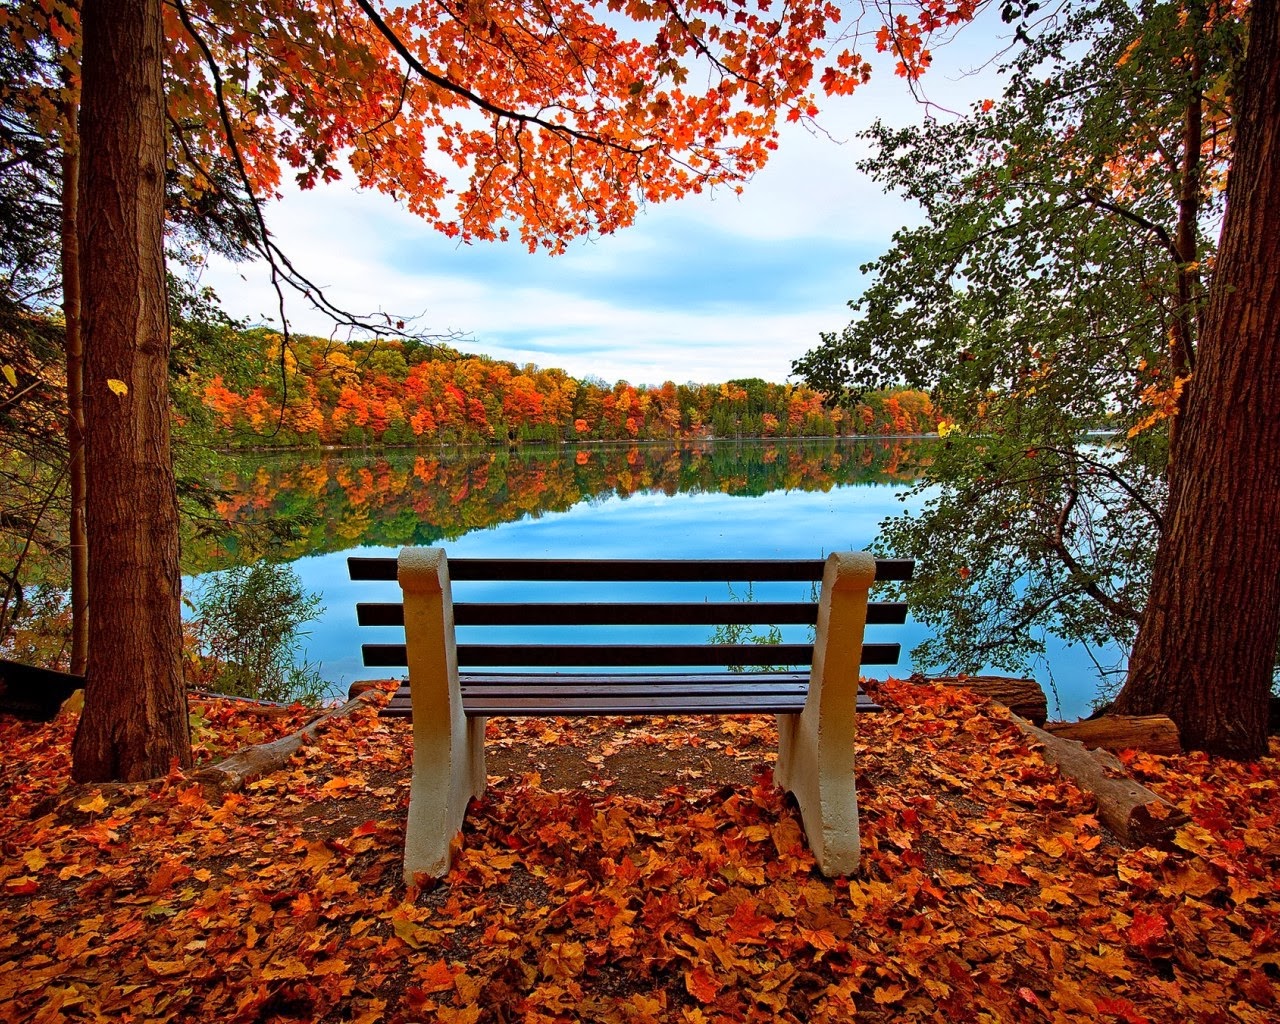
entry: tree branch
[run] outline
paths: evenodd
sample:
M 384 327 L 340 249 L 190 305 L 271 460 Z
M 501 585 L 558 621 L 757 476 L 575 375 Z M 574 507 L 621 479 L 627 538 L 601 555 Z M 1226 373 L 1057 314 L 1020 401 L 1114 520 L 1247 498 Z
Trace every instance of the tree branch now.
M 255 224 L 249 231 L 251 244 L 269 264 L 272 287 L 277 297 L 282 333 L 280 368 L 282 390 L 279 415 L 274 433 L 281 427 L 287 402 L 288 388 L 285 354 L 291 344 L 291 334 L 286 314 L 286 303 L 281 282 L 305 296 L 315 308 L 330 318 L 335 324 L 373 333 L 385 333 L 405 337 L 417 337 L 393 325 L 389 316 L 386 326 L 376 325 L 331 303 L 324 294 L 324 290 L 298 271 L 286 254 L 271 240 L 260 200 L 256 194 L 237 141 L 226 99 L 221 69 L 207 42 L 195 27 L 183 0 L 172 0 L 183 26 L 201 50 L 214 86 L 214 94 L 226 141 L 237 173 L 245 190 Z M 188 150 L 188 156 L 198 168 L 198 159 Z
M 1053 535 L 1046 539 L 1050 547 L 1057 555 L 1070 574 L 1071 579 L 1077 583 L 1085 593 L 1113 615 L 1135 622 L 1140 620 L 1141 614 L 1125 602 L 1120 601 L 1104 591 L 1079 563 L 1066 544 L 1066 530 L 1072 513 L 1078 501 L 1078 490 L 1069 477 L 1066 483 L 1068 498 L 1056 518 Z
M 1173 258 L 1176 263 L 1181 261 L 1176 243 L 1165 227 L 1149 220 L 1129 209 L 1104 198 L 1091 189 L 1085 188 L 1081 194 L 1089 204 L 1108 211 L 1139 226 L 1155 235 L 1163 247 Z
M 582 131 L 547 120 L 536 114 L 522 113 L 499 105 L 488 100 L 467 88 L 429 70 L 412 52 L 397 32 L 388 25 L 369 0 L 355 0 L 377 30 L 413 71 L 426 81 L 466 100 L 474 106 L 496 117 L 521 123 L 536 125 L 554 134 L 636 155 L 645 153 L 652 145 L 640 148 L 631 147 L 602 136 Z

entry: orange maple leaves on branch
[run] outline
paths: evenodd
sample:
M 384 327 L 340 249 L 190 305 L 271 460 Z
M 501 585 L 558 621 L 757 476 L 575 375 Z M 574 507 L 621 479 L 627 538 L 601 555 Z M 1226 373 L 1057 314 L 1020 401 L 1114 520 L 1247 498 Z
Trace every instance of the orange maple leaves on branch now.
M 890 9 L 863 2 L 850 28 L 841 27 L 845 11 L 830 0 L 559 0 L 534 5 L 515 0 L 471 0 L 393 5 L 371 0 L 337 0 L 321 5 L 305 0 L 173 0 L 166 8 L 166 98 L 175 165 L 187 168 L 186 188 L 195 193 L 219 189 L 216 163 L 236 167 L 252 200 L 272 197 L 287 166 L 303 188 L 339 178 L 344 160 L 361 186 L 390 194 L 438 230 L 464 241 L 504 239 L 515 229 L 527 247 L 560 251 L 572 236 L 613 231 L 632 221 L 642 205 L 721 185 L 738 187 L 764 165 L 775 145 L 780 116 L 797 122 L 817 115 L 816 94 L 845 95 L 869 78 L 871 66 L 855 48 L 862 42 L 898 59 L 897 73 L 915 78 L 928 66 L 928 42 L 935 31 L 972 19 L 979 0 L 919 0 Z M 66 89 L 77 88 L 79 12 L 74 4 L 52 1 L 0 10 L 0 27 L 26 47 L 50 46 L 67 58 Z M 253 226 L 259 247 L 271 247 L 264 222 Z M 861 26 L 872 15 L 879 32 Z
M 840 32 L 841 8 L 824 0 L 784 3 L 710 0 L 607 0 L 598 4 L 563 0 L 541 5 L 473 0 L 388 7 L 369 0 L 342 0 L 322 8 L 292 0 L 234 4 L 219 0 L 189 0 L 172 8 L 170 31 L 170 111 L 175 120 L 204 126 L 206 149 L 241 161 L 257 195 L 278 189 L 281 163 L 293 167 L 303 188 L 338 176 L 337 160 L 345 155 L 360 185 L 391 194 L 434 227 L 463 241 L 507 238 L 514 224 L 527 247 L 559 251 L 574 235 L 615 230 L 632 221 L 641 205 L 720 185 L 738 186 L 763 165 L 775 146 L 779 114 L 797 121 L 817 114 L 814 85 L 831 95 L 850 92 L 870 75 L 870 64 L 851 48 L 863 31 Z M 977 0 L 918 0 L 910 14 L 893 14 L 876 38 L 876 48 L 898 57 L 900 73 L 916 76 L 927 64 L 930 33 L 972 18 Z M 648 41 L 627 37 L 623 20 L 652 29 Z M 838 51 L 816 78 L 832 44 Z M 701 68 L 706 85 L 689 85 Z

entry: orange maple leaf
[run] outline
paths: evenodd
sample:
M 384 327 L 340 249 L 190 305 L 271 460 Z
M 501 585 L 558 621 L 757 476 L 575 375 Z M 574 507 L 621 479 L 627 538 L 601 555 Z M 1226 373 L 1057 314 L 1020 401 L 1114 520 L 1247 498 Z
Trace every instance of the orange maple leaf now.
M 455 986 L 454 974 L 443 959 L 438 959 L 415 973 L 415 979 L 423 992 L 431 993 L 452 990 Z
M 722 985 L 706 967 L 699 965 L 691 970 L 687 970 L 684 975 L 685 985 L 688 992 L 702 1003 L 711 1003 L 719 993 Z

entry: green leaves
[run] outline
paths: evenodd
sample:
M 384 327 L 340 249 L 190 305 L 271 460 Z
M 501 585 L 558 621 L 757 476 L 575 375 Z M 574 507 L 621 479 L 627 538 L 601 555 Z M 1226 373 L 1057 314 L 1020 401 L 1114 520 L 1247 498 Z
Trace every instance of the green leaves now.
M 188 667 L 188 682 L 223 693 L 275 701 L 303 700 L 315 704 L 326 695 L 328 686 L 313 666 L 299 662 L 303 625 L 317 616 L 321 606 L 318 595 L 303 592 L 296 572 L 288 565 L 261 561 L 248 566 L 237 566 L 207 577 L 193 601 L 194 616 L 189 626 L 198 655 Z
M 919 517 L 893 519 L 882 532 L 881 550 L 918 558 L 907 599 L 938 635 L 914 655 L 921 662 L 971 670 L 988 665 L 1023 671 L 1051 632 L 1070 641 L 1128 647 L 1143 604 L 1164 502 L 1170 424 L 1188 368 L 1202 293 L 1197 264 L 1180 246 L 1211 260 L 1226 155 L 1216 141 L 1230 132 L 1230 114 L 1211 87 L 1237 58 L 1239 22 L 1228 16 L 1199 24 L 1177 4 L 1132 5 L 1100 0 L 1070 4 L 1009 56 L 1005 97 L 953 122 L 896 130 L 879 123 L 866 134 L 874 153 L 861 167 L 883 185 L 921 203 L 926 223 L 897 232 L 892 249 L 862 269 L 872 275 L 851 323 L 793 365 L 806 379 L 850 400 L 869 389 L 901 384 L 928 390 L 939 413 L 963 437 L 950 436 L 920 485 L 931 498 Z M 1187 153 L 1184 130 L 1194 103 L 1206 128 Z

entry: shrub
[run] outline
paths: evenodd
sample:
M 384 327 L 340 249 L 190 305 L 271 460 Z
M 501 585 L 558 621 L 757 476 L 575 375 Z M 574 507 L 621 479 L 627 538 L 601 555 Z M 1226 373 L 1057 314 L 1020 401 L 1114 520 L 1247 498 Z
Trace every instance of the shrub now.
M 308 634 L 300 628 L 315 617 L 321 606 L 319 595 L 306 592 L 291 566 L 263 561 L 250 566 L 240 566 L 207 576 L 190 604 L 195 612 L 190 623 L 198 660 L 189 666 L 188 681 L 228 695 L 275 701 L 298 701 L 316 705 L 327 695 L 328 684 L 300 654 L 301 640 Z

